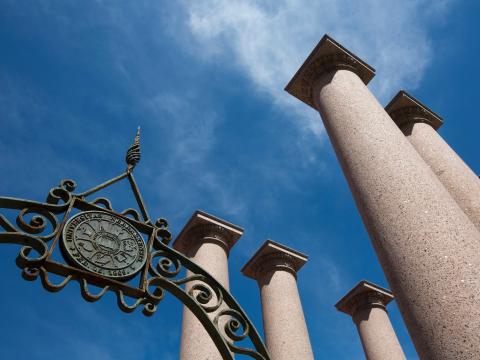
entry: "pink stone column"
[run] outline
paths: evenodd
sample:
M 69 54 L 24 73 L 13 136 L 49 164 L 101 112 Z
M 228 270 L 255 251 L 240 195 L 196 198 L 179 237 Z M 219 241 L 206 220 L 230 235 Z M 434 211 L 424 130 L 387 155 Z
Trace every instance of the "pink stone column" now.
M 374 75 L 373 69 L 326 35 L 320 42 L 287 86 L 287 91 L 319 111 L 364 223 L 418 353 L 422 359 L 477 359 L 480 347 L 480 233 L 368 89 L 365 85 Z
M 229 251 L 244 232 L 241 228 L 201 211 L 196 211 L 188 222 L 175 241 L 173 247 L 187 256 L 194 262 L 208 272 L 223 286 L 229 290 L 228 261 Z M 188 308 L 184 307 L 180 353 L 180 360 L 222 360 L 221 356 L 206 330 L 195 316 Z M 186 289 L 187 291 L 196 283 L 192 282 L 187 284 Z M 188 271 L 186 275 L 192 275 Z
M 480 229 L 480 181 L 477 176 L 470 168 L 444 140 L 436 131 L 443 123 L 442 119 L 436 114 L 424 105 L 404 91 L 400 91 L 390 102 L 385 109 L 423 159 L 429 166 L 452 196 L 474 224 Z
M 339 310 L 351 316 L 357 328 L 365 354 L 367 360 L 406 360 L 405 356 L 389 319 L 386 307 L 394 298 L 392 292 L 366 281 L 361 281 L 334 306 Z
M 307 256 L 268 239 L 241 270 L 244 275 L 257 281 L 260 289 L 264 330 L 266 345 L 271 356 L 271 360 L 283 360 L 300 359 L 305 360 L 314 359 L 296 281 L 296 275 L 299 269 L 307 262 Z

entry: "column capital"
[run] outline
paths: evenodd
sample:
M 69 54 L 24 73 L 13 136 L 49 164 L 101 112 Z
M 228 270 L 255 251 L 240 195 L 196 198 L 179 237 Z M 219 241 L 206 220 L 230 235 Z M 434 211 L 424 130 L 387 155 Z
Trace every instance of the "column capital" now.
M 316 81 L 324 75 L 334 71 L 342 69 L 352 71 L 358 75 L 366 85 L 375 76 L 375 70 L 351 52 L 337 42 L 328 35 L 324 35 L 285 88 L 286 91 L 308 105 L 316 109 L 313 98 L 313 91 Z
M 443 122 L 442 118 L 426 106 L 403 90 L 400 90 L 385 108 L 385 110 L 401 130 L 406 127 L 415 123 L 426 123 L 432 126 L 436 130 L 442 126 Z
M 237 241 L 243 234 L 243 229 L 238 226 L 218 218 L 200 210 L 196 210 L 192 216 L 174 241 L 173 246 L 174 249 L 184 254 L 188 254 L 190 250 L 200 242 L 211 242 L 216 243 L 224 248 L 227 254 Z
M 268 239 L 244 266 L 241 271 L 246 276 L 253 279 L 258 280 L 265 274 L 270 271 L 274 271 L 281 270 L 291 272 L 296 278 L 296 274 L 300 269 L 308 260 L 308 256 L 290 248 Z
M 379 307 L 386 310 L 386 305 L 394 299 L 392 292 L 388 290 L 365 280 L 362 280 L 339 301 L 335 305 L 336 309 L 353 317 L 357 311 L 368 308 Z

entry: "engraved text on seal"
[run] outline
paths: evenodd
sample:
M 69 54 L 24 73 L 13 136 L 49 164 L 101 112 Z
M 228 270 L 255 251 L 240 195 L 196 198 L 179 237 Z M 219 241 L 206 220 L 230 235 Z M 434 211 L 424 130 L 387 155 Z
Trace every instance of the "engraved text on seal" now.
M 89 271 L 103 276 L 120 279 L 131 277 L 142 268 L 146 260 L 146 246 L 141 236 L 136 229 L 125 220 L 115 215 L 100 211 L 86 211 L 78 214 L 69 219 L 63 230 L 63 243 L 65 252 L 74 263 Z

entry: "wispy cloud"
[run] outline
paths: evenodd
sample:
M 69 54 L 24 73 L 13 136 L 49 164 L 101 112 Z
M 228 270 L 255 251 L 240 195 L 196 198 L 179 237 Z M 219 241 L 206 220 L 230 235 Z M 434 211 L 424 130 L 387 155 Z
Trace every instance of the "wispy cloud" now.
M 323 131 L 316 114 L 283 92 L 283 88 L 324 33 L 330 34 L 377 69 L 377 79 L 373 83 L 373 91 L 384 101 L 400 88 L 415 88 L 420 82 L 430 61 L 433 51 L 428 32 L 429 15 L 435 14 L 434 20 L 445 14 L 451 1 L 417 1 L 373 0 L 357 2 L 345 0 L 322 0 L 313 2 L 306 0 L 284 0 L 264 2 L 237 0 L 208 0 L 203 2 L 183 1 L 185 10 L 188 14 L 188 27 L 198 46 L 193 52 L 207 59 L 235 65 L 251 80 L 259 92 L 267 94 L 275 104 L 288 109 L 301 120 L 300 125 L 318 135 Z
M 171 199 L 172 205 L 178 209 L 178 213 L 184 213 L 184 204 L 198 204 L 203 203 L 205 198 L 209 199 L 211 206 L 222 212 L 231 216 L 243 216 L 246 210 L 244 202 L 236 199 L 232 188 L 228 169 L 219 169 L 217 164 L 211 161 L 215 145 L 217 141 L 217 128 L 221 125 L 222 121 L 215 111 L 207 106 L 203 105 L 198 93 L 191 91 L 178 97 L 172 93 L 160 93 L 146 100 L 146 107 L 152 114 L 152 118 L 163 118 L 162 122 L 158 125 L 160 134 L 166 134 L 162 138 L 169 152 L 164 165 L 165 171 L 159 175 L 156 171 L 151 173 L 153 186 L 163 190 L 164 196 L 175 194 Z M 201 113 L 197 109 L 202 106 Z
M 169 134 L 164 140 L 169 142 L 173 151 L 169 156 L 169 162 L 179 164 L 184 167 L 189 166 L 203 162 L 216 141 L 215 133 L 215 129 L 220 121 L 213 110 L 204 111 L 201 117 L 195 118 L 195 110 L 191 104 L 198 104 L 200 102 L 195 94 L 176 96 L 171 93 L 160 93 L 146 100 L 148 109 L 153 113 L 153 117 L 157 119 L 161 117 L 166 120 L 159 125 L 163 127 L 162 133 Z

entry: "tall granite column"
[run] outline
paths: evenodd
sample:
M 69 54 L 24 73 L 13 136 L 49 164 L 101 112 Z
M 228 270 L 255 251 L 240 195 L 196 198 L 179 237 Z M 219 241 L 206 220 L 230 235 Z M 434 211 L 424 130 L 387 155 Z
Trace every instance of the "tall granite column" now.
M 418 353 L 422 359 L 477 359 L 480 339 L 480 233 L 371 93 L 365 85 L 374 75 L 373 69 L 326 35 L 313 51 L 287 86 L 287 91 L 319 111 L 358 208 Z
M 339 310 L 351 316 L 357 328 L 365 354 L 367 360 L 405 360 L 406 358 L 400 345 L 387 313 L 386 307 L 394 298 L 392 292 L 366 281 L 361 281 L 334 306 Z
M 300 359 L 305 360 L 314 359 L 296 281 L 296 275 L 299 269 L 307 262 L 307 256 L 268 239 L 241 270 L 244 275 L 257 281 L 260 289 L 264 329 L 266 345 L 272 360 L 281 360 Z
M 173 244 L 174 249 L 183 253 L 208 272 L 223 286 L 228 290 L 229 286 L 228 269 L 228 256 L 231 248 L 244 232 L 241 228 L 201 211 L 196 211 L 178 236 Z M 180 360 L 222 360 L 221 356 L 206 330 L 189 309 L 184 306 L 180 355 Z M 195 283 L 188 283 L 187 290 L 192 287 Z
M 400 91 L 385 108 L 388 113 L 420 155 L 433 171 L 452 196 L 474 224 L 480 229 L 480 179 L 436 131 L 443 123 L 441 118 L 424 105 L 404 91 Z

